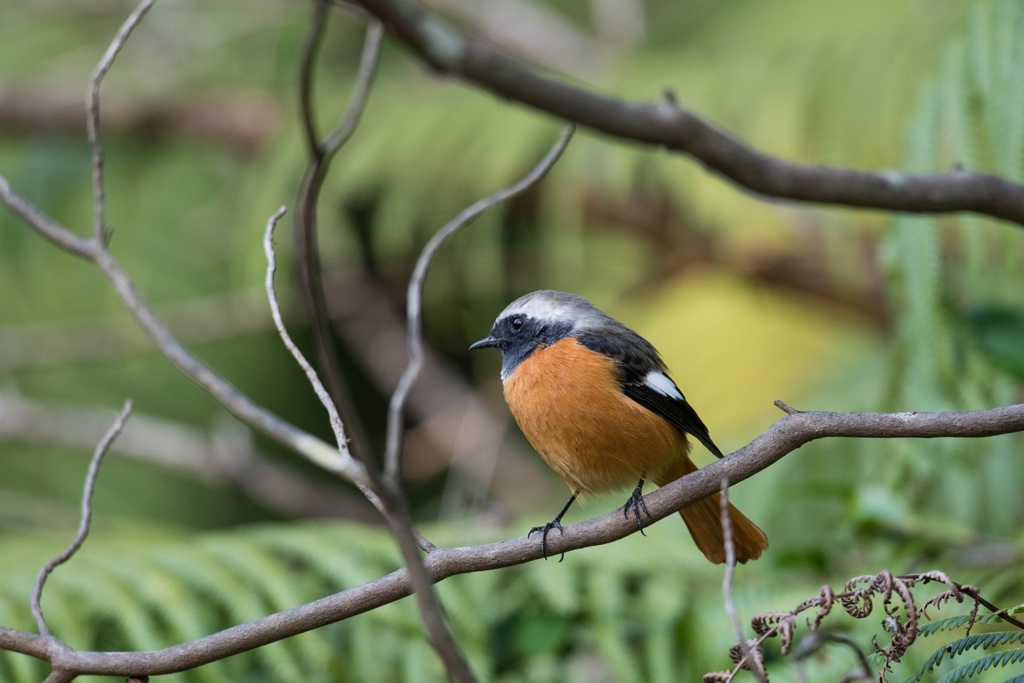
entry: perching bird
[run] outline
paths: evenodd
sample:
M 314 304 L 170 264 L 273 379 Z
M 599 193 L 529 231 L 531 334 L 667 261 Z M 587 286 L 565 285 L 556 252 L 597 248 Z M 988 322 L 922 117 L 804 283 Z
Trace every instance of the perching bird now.
M 708 430 L 670 377 L 656 349 L 647 340 L 576 295 L 544 289 L 520 297 L 501 311 L 488 337 L 473 344 L 470 349 L 495 347 L 501 350 L 504 396 L 521 430 L 543 459 L 568 485 L 573 495 L 551 523 L 530 531 L 541 531 L 545 557 L 547 533 L 552 529 L 561 529 L 560 520 L 579 495 L 636 487 L 623 510 L 634 514 L 642 531 L 642 488 L 648 477 L 661 486 L 698 469 L 688 456 L 691 447 L 686 435 L 691 434 L 720 459 L 724 455 L 710 438 Z M 699 548 L 711 562 L 724 563 L 725 551 L 718 493 L 686 507 L 679 511 Z M 730 504 L 735 553 L 738 563 L 758 558 L 768 544 L 766 534 Z

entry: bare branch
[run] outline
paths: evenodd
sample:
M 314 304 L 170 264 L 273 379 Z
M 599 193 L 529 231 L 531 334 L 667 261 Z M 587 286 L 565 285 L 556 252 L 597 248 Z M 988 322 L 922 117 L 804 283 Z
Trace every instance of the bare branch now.
M 149 140 L 170 139 L 190 139 L 221 148 L 242 157 L 250 156 L 260 148 L 266 140 L 280 130 L 283 115 L 280 102 L 272 97 L 251 92 L 190 93 L 188 101 L 173 92 L 165 92 L 143 101 L 114 97 L 108 92 L 103 97 L 103 130 Z M 78 135 L 82 122 L 81 96 L 69 97 L 58 81 L 34 79 L 32 83 L 0 85 L 0 128 L 6 136 L 31 135 Z
M 43 615 L 40 603 L 42 592 L 48 577 L 56 567 L 66 562 L 80 549 L 87 537 L 90 529 L 92 513 L 92 500 L 99 469 L 104 456 L 123 428 L 133 408 L 132 401 L 127 400 L 113 423 L 97 445 L 87 470 L 81 503 L 81 513 L 79 527 L 75 537 L 69 546 L 60 554 L 45 564 L 37 575 L 31 600 L 31 610 L 41 635 L 48 636 L 50 632 Z
M 133 31 L 157 0 L 143 0 L 122 24 L 122 25 L 94 70 L 90 79 L 86 100 L 87 114 L 87 133 L 91 151 L 92 163 L 92 177 L 94 208 L 94 238 L 101 244 L 105 244 L 107 240 L 105 221 L 105 194 L 103 168 L 104 160 L 99 128 L 100 118 L 99 89 L 104 78 Z
M 273 244 L 274 231 L 277 223 L 287 210 L 283 205 L 268 220 L 264 235 L 263 246 L 268 265 L 266 270 L 265 285 L 272 316 L 279 335 L 287 348 L 306 375 L 317 396 L 327 411 L 332 429 L 337 443 L 339 453 L 346 462 L 345 467 L 354 467 L 354 463 L 348 449 L 348 442 L 340 416 L 334 404 L 315 371 L 292 340 L 284 324 L 276 296 L 274 277 L 276 270 L 276 260 Z
M 7 178 L 0 174 L 0 200 L 24 223 L 60 249 L 86 260 L 94 262 L 99 246 L 94 240 L 79 236 L 54 220 L 36 207 L 12 188 Z
M 340 123 L 327 140 L 320 145 L 321 151 L 325 156 L 333 155 L 346 143 L 353 133 L 365 108 L 376 71 L 384 32 L 383 24 L 376 20 L 371 20 L 367 28 L 366 37 L 362 52 L 355 90 L 350 103 Z
M 407 569 L 403 569 L 323 599 L 185 643 L 153 652 L 77 652 L 51 637 L 0 627 L 0 648 L 50 661 L 54 667 L 83 674 L 110 675 L 156 675 L 185 670 L 355 616 L 408 596 L 411 592 Z M 1024 431 L 1024 404 L 978 411 L 937 413 L 899 413 L 895 414 L 804 412 L 782 418 L 752 442 L 732 454 L 655 491 L 645 498 L 653 523 L 719 490 L 723 479 L 739 483 L 764 469 L 807 442 L 826 437 L 856 436 L 866 438 L 920 437 L 983 437 Z M 541 549 L 534 539 L 523 537 L 472 547 L 435 549 L 423 561 L 426 571 L 435 582 L 462 573 L 498 569 L 540 559 Z M 560 553 L 612 542 L 636 532 L 636 526 L 617 509 L 604 516 L 564 527 L 563 534 L 549 537 L 548 553 Z
M 541 111 L 615 137 L 655 145 L 689 155 L 709 169 L 758 195 L 798 201 L 915 213 L 943 213 L 969 211 L 1024 224 L 1024 186 L 990 174 L 960 169 L 932 175 L 913 175 L 891 170 L 878 172 L 796 163 L 776 158 L 759 151 L 671 101 L 641 104 L 609 97 L 543 76 L 484 43 L 465 37 L 411 0 L 352 0 L 385 23 L 390 32 L 433 69 L 458 77 L 474 86 Z
M 383 33 L 382 23 L 371 18 L 367 30 L 354 91 L 340 123 L 325 141 L 320 141 L 316 128 L 313 90 L 315 61 L 321 45 L 329 6 L 326 2 L 312 2 L 313 13 L 300 59 L 299 89 L 300 111 L 309 158 L 296 200 L 295 227 L 295 258 L 298 268 L 299 287 L 310 328 L 316 357 L 327 387 L 348 429 L 351 439 L 350 448 L 356 457 L 365 459 L 369 447 L 355 405 L 342 374 L 327 311 L 328 307 L 321 271 L 318 238 L 318 203 L 322 186 L 335 155 L 351 136 L 365 107 L 376 72 Z
M 46 679 L 44 679 L 43 683 L 69 683 L 77 678 L 77 674 L 65 670 L 53 669 Z
M 470 206 L 441 228 L 425 245 L 418 259 L 409 283 L 407 293 L 407 313 L 409 362 L 391 399 L 389 406 L 385 460 L 385 475 L 394 479 L 399 476 L 401 465 L 402 414 L 408 395 L 420 372 L 423 362 L 422 317 L 422 295 L 425 277 L 437 252 L 446 241 L 488 209 L 519 194 L 543 178 L 564 151 L 574 131 L 573 124 L 567 124 L 556 142 L 542 160 L 525 176 L 517 182 Z
M 723 577 L 723 595 L 726 612 L 732 624 L 736 641 L 742 653 L 742 657 L 736 665 L 733 673 L 744 667 L 744 662 L 749 662 L 745 667 L 751 670 L 761 683 L 768 683 L 767 675 L 764 670 L 762 657 L 752 656 L 753 648 L 744 635 L 743 630 L 735 604 L 732 591 L 732 582 L 736 564 L 735 547 L 728 495 L 729 483 L 725 477 L 721 482 L 719 504 L 726 559 Z

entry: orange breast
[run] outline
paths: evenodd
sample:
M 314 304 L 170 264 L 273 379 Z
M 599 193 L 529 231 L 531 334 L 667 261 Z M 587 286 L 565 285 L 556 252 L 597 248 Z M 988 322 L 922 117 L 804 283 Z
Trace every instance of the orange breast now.
M 622 394 L 616 380 L 618 370 L 610 358 L 585 348 L 572 338 L 565 338 L 548 347 L 539 349 L 519 365 L 504 383 L 504 395 L 519 426 L 536 450 L 573 490 L 600 492 L 634 485 L 642 475 L 654 476 L 686 457 L 689 448 L 684 435 L 662 418 Z

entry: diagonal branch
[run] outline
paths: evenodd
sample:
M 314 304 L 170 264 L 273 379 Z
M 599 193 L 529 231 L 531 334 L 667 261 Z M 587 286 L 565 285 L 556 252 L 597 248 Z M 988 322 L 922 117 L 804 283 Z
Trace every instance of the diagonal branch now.
M 676 513 L 679 509 L 718 492 L 724 479 L 736 484 L 763 470 L 806 443 L 828 437 L 891 438 L 984 437 L 1024 431 L 1024 404 L 991 409 L 965 412 L 923 413 L 848 413 L 792 411 L 740 450 L 657 490 L 645 497 L 652 523 Z M 158 675 L 189 669 L 357 615 L 408 596 L 412 592 L 406 568 L 326 598 L 163 650 L 147 652 L 78 652 L 52 637 L 0 627 L 0 648 L 50 661 L 53 667 L 82 674 L 111 675 Z M 459 574 L 509 567 L 541 558 L 541 549 L 536 540 L 523 537 L 472 547 L 436 549 L 423 560 L 427 571 L 435 582 Z M 636 532 L 636 526 L 616 510 L 604 516 L 564 527 L 564 534 L 549 537 L 548 553 L 561 553 L 615 541 Z
M 426 64 L 442 73 L 453 75 L 473 86 L 613 137 L 659 146 L 690 156 L 712 171 L 760 196 L 806 202 L 915 213 L 974 212 L 1024 225 L 1024 186 L 987 173 L 960 169 L 932 175 L 912 175 L 890 170 L 875 172 L 791 162 L 765 154 L 677 104 L 671 97 L 657 103 L 638 103 L 611 97 L 547 77 L 481 41 L 467 38 L 411 0 L 351 0 L 384 22 L 390 32 Z
M 79 527 L 75 537 L 69 546 L 60 554 L 49 561 L 42 567 L 37 575 L 31 600 L 31 610 L 41 635 L 48 636 L 50 632 L 42 612 L 40 601 L 47 578 L 56 567 L 68 561 L 83 545 L 90 530 L 92 515 L 92 499 L 101 463 L 113 442 L 121 432 L 133 409 L 132 401 L 128 400 L 98 444 L 90 461 L 86 476 L 81 503 L 81 513 Z

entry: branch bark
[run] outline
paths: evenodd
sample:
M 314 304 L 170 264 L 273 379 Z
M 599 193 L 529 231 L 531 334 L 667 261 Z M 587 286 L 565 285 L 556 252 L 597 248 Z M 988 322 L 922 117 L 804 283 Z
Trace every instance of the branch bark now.
M 943 174 L 914 175 L 892 170 L 874 172 L 792 162 L 767 155 L 677 104 L 671 96 L 660 102 L 638 103 L 610 97 L 542 75 L 483 42 L 464 36 L 410 0 L 351 0 L 384 23 L 391 34 L 433 70 L 456 77 L 473 86 L 568 121 L 614 137 L 662 147 L 691 156 L 713 172 L 760 196 L 796 201 L 913 213 L 974 212 L 1024 225 L 1024 186 L 993 175 L 959 168 Z
M 891 438 L 984 437 L 1024 431 L 1024 404 L 978 411 L 929 413 L 849 413 L 792 411 L 743 448 L 730 455 L 649 494 L 644 498 L 654 523 L 677 512 L 681 508 L 718 491 L 724 478 L 735 484 L 757 474 L 806 443 L 828 437 Z M 78 652 L 53 637 L 0 627 L 0 648 L 47 660 L 57 669 L 83 674 L 108 675 L 158 675 L 189 669 L 357 615 L 408 596 L 412 592 L 406 568 L 378 579 L 307 604 L 191 641 L 153 652 Z M 435 582 L 464 573 L 505 568 L 541 558 L 541 549 L 535 538 L 522 537 L 473 547 L 439 548 L 424 558 L 424 566 Z M 636 526 L 617 509 L 606 515 L 564 527 L 564 533 L 548 537 L 549 555 L 612 542 L 636 532 Z

